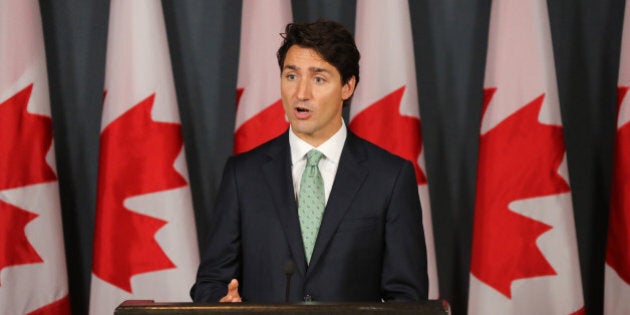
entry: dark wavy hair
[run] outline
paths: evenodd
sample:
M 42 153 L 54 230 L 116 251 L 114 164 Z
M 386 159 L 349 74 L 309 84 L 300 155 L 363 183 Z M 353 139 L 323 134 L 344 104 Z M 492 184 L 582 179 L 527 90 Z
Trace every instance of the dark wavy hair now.
M 284 40 L 277 52 L 278 64 L 282 72 L 286 55 L 291 46 L 296 45 L 305 48 L 309 48 L 314 50 L 326 61 L 334 66 L 339 72 L 341 76 L 341 80 L 344 85 L 349 81 L 351 77 L 355 76 L 355 88 L 359 81 L 359 64 L 360 54 L 357 48 L 352 34 L 341 24 L 333 21 L 321 19 L 313 23 L 291 23 L 286 26 L 285 32 L 281 34 Z M 351 98 L 345 100 L 343 106 L 348 106 Z

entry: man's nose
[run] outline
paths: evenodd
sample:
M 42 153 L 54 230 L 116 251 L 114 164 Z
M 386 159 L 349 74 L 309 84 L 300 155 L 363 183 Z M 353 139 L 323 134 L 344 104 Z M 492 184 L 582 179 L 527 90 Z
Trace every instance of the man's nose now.
M 311 88 L 308 80 L 301 80 L 298 85 L 297 96 L 298 100 L 309 100 L 311 97 Z

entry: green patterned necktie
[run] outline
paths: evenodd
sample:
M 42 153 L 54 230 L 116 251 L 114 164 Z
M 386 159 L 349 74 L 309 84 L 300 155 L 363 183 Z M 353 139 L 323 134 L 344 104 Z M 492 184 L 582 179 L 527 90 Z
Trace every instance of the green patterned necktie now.
M 325 207 L 325 197 L 323 179 L 318 167 L 319 162 L 324 155 L 316 150 L 312 150 L 307 153 L 307 164 L 301 178 L 298 200 L 298 211 L 307 264 L 310 261 Z

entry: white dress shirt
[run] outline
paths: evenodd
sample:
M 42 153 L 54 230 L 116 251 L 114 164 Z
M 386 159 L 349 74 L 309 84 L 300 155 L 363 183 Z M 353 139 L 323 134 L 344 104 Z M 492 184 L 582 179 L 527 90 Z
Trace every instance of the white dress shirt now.
M 299 192 L 301 177 L 306 165 L 307 160 L 306 155 L 311 149 L 315 149 L 321 152 L 324 156 L 319 162 L 318 166 L 323 179 L 325 191 L 325 199 L 327 203 L 334 181 L 338 167 L 341 154 L 347 136 L 347 132 L 345 124 L 342 119 L 342 126 L 333 136 L 316 148 L 301 139 L 295 134 L 291 128 L 289 134 L 289 142 L 291 151 L 292 171 L 293 184 L 296 200 Z

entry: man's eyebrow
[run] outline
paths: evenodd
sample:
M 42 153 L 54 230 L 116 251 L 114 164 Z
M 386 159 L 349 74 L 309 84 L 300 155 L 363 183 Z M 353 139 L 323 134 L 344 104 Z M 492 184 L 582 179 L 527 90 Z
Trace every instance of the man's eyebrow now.
M 324 68 L 314 67 L 310 67 L 309 70 L 310 72 L 319 73 L 330 73 L 330 71 Z
M 313 73 L 329 73 L 331 72 L 327 69 L 319 67 L 309 67 L 308 70 Z M 289 70 L 296 71 L 300 69 L 298 66 L 291 64 L 284 66 L 283 71 L 285 70 Z

